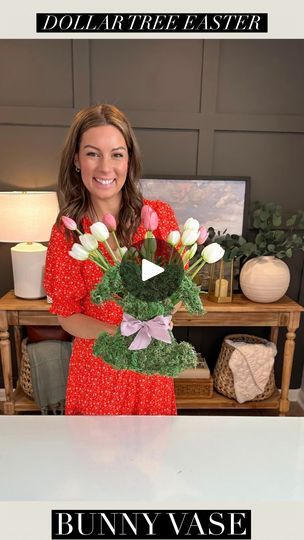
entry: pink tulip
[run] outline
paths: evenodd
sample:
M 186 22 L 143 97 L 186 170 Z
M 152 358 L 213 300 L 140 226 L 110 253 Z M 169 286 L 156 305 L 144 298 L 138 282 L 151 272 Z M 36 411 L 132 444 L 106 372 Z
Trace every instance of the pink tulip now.
M 77 225 L 75 221 L 67 216 L 62 216 L 61 219 L 65 227 L 70 230 L 73 231 L 77 230 Z
M 206 240 L 208 238 L 209 234 L 207 230 L 204 226 L 201 226 L 199 230 L 199 236 L 196 242 L 197 242 L 198 245 L 202 245 Z
M 158 217 L 156 213 L 150 206 L 146 205 L 145 204 L 142 208 L 141 215 L 141 221 L 143 226 L 146 230 L 153 231 L 158 228 Z
M 181 240 L 183 246 L 191 246 L 195 243 L 197 243 L 197 239 L 199 234 L 199 232 L 193 229 L 185 229 L 182 235 Z
M 153 211 L 150 216 L 150 228 L 148 228 L 152 231 L 156 230 L 158 226 L 158 217 L 156 212 L 154 211 Z
M 104 223 L 109 231 L 110 232 L 116 231 L 117 226 L 115 218 L 112 214 L 108 213 L 104 215 L 102 219 L 102 223 Z
M 141 218 L 142 222 L 147 218 L 149 217 L 151 212 L 153 211 L 151 207 L 147 205 L 143 205 L 141 212 Z

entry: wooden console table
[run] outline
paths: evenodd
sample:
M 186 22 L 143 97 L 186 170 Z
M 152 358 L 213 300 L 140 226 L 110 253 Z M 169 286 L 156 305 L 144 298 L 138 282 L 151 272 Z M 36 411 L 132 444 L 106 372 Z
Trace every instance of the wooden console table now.
M 207 312 L 204 316 L 188 314 L 183 307 L 174 316 L 174 326 L 236 326 L 271 327 L 270 339 L 276 343 L 279 327 L 287 327 L 283 364 L 281 387 L 281 395 L 278 391 L 270 398 L 264 401 L 248 402 L 241 405 L 235 401 L 221 396 L 215 392 L 213 398 L 206 398 L 198 396 L 192 396 L 177 402 L 178 408 L 206 408 L 210 409 L 233 408 L 279 409 L 281 415 L 287 414 L 289 407 L 288 393 L 292 369 L 296 332 L 300 322 L 300 316 L 304 308 L 286 296 L 277 302 L 268 304 L 254 303 L 248 300 L 242 295 L 235 295 L 232 304 L 218 304 L 210 302 L 203 295 L 202 299 Z M 5 391 L 4 414 L 11 414 L 15 412 L 37 410 L 36 404 L 25 396 L 19 386 L 14 391 L 12 377 L 11 346 L 8 329 L 11 324 L 14 329 L 18 370 L 20 366 L 21 352 L 21 325 L 58 325 L 57 317 L 49 312 L 49 306 L 45 299 L 37 300 L 27 300 L 16 298 L 12 290 L 11 291 L 0 299 L 0 345 Z

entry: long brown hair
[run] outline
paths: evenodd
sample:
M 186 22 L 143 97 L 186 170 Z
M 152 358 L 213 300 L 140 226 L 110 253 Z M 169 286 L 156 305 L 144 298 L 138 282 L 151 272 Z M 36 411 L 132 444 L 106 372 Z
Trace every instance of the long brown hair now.
M 143 199 L 139 182 L 142 170 L 140 152 L 134 133 L 128 120 L 124 114 L 113 105 L 103 104 L 86 108 L 80 111 L 75 115 L 67 136 L 62 153 L 59 172 L 58 187 L 57 191 L 60 209 L 57 219 L 58 227 L 63 214 L 75 220 L 80 229 L 82 219 L 92 208 L 90 195 L 81 179 L 80 173 L 75 171 L 74 159 L 76 152 L 78 154 L 81 137 L 89 128 L 106 125 L 113 125 L 122 133 L 127 145 L 129 160 L 127 176 L 122 191 L 122 202 L 118 217 L 117 236 L 121 245 L 130 246 L 133 234 L 137 229 L 140 223 L 140 213 L 143 203 Z M 125 227 L 128 222 L 130 226 L 128 231 Z

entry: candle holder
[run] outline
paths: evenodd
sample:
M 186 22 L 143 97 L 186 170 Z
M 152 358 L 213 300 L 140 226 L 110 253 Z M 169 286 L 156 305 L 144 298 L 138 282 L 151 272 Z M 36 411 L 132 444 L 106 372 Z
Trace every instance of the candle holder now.
M 233 285 L 234 275 L 233 260 L 229 261 L 224 261 L 222 258 L 221 260 L 211 265 L 210 266 L 210 275 L 209 282 L 208 293 L 207 297 L 209 301 L 220 303 L 227 303 L 232 302 L 233 292 Z

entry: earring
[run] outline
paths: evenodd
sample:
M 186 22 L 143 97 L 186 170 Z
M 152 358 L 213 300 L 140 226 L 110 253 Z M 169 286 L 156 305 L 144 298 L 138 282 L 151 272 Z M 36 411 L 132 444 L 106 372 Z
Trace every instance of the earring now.
M 76 173 L 79 173 L 80 172 L 80 168 L 76 166 L 75 165 L 75 169 Z

